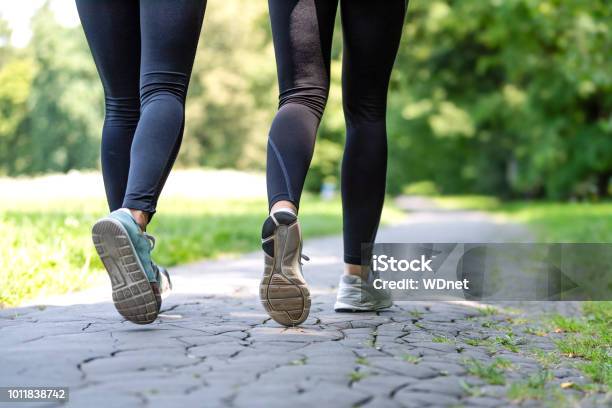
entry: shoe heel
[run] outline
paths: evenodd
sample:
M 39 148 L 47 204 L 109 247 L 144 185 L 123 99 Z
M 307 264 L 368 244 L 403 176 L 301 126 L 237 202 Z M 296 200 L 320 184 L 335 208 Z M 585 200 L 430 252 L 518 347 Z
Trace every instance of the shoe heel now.
M 262 305 L 272 319 L 285 326 L 295 326 L 304 322 L 308 317 L 311 306 L 310 292 L 301 272 L 300 262 L 301 246 L 301 236 L 299 228 L 299 223 L 296 221 L 289 225 L 280 224 L 276 227 L 273 236 L 274 248 L 273 257 L 265 253 L 265 261 L 266 265 L 264 275 L 260 285 L 260 297 Z M 286 262 L 286 256 L 299 257 L 291 262 Z
M 92 229 L 92 240 L 99 256 L 111 280 L 113 302 L 120 315 L 132 322 L 138 324 L 149 324 L 155 320 L 159 312 L 159 303 L 142 267 L 135 250 L 124 227 L 117 221 L 109 218 L 105 218 L 97 222 Z

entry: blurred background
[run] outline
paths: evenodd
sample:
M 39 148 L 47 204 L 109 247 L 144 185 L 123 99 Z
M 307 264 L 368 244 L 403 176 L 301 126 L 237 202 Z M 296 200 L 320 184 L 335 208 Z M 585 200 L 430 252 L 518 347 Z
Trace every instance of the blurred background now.
M 489 1 L 415 1 L 410 4 L 403 40 L 393 75 L 389 99 L 390 193 L 396 193 L 416 182 L 428 182 L 428 188 L 445 193 L 484 193 L 507 197 L 588 198 L 608 196 L 612 171 L 612 86 L 610 8 L 605 1 L 575 1 L 493 0 Z M 72 1 L 60 0 L 45 3 L 31 0 L 0 6 L 0 173 L 11 176 L 98 168 L 100 130 L 103 113 L 102 90 Z M 275 69 L 266 2 L 210 0 L 189 93 L 184 144 L 178 160 L 178 167 L 209 167 L 263 170 L 268 126 L 277 104 Z M 333 47 L 332 88 L 308 184 L 309 190 L 318 191 L 324 180 L 337 184 L 344 134 L 340 87 L 341 33 L 339 23 Z
M 611 9 L 605 0 L 458 0 L 414 1 L 410 3 L 404 34 L 390 85 L 388 117 L 389 153 L 388 195 L 471 196 L 448 205 L 468 202 L 481 208 L 556 214 L 556 218 L 545 221 L 556 229 L 569 222 L 569 207 L 573 224 L 584 226 L 578 233 L 552 236 L 558 239 L 610 240 L 612 208 L 606 201 L 612 191 L 612 56 Z M 104 110 L 102 88 L 72 0 L 0 2 L 0 195 L 0 227 L 9 233 L 0 233 L 0 276 L 6 281 L 39 282 L 31 285 L 1 285 L 0 304 L 13 304 L 46 291 L 55 292 L 81 288 L 101 265 L 92 255 L 87 231 L 91 222 L 106 211 L 99 174 L 99 143 Z M 252 237 L 266 211 L 263 178 L 267 132 L 277 105 L 276 73 L 266 2 L 243 0 L 209 0 L 189 92 L 185 136 L 176 169 L 208 169 L 177 172 L 167 187 L 175 190 L 160 202 L 165 215 L 151 228 L 164 236 L 157 254 L 168 265 L 189 261 L 190 248 L 206 257 L 257 249 Z M 342 40 L 339 20 L 333 46 L 331 91 L 306 187 L 311 193 L 303 217 L 312 217 L 310 234 L 335 233 L 341 229 L 339 200 L 332 193 L 337 190 L 344 139 L 344 121 L 341 106 L 341 72 Z M 258 186 L 259 196 L 246 187 L 244 197 L 225 197 L 218 188 L 216 196 L 193 197 L 180 187 L 181 180 L 198 180 L 197 188 L 210 190 L 210 180 L 221 180 L 229 174 L 231 186 Z M 246 227 L 241 236 L 226 225 L 223 217 L 232 213 L 245 217 Z M 171 235 L 182 228 L 193 228 L 190 243 Z M 322 200 L 318 194 L 323 188 L 330 200 Z M 90 199 L 84 193 L 88 186 L 95 191 Z M 393 200 L 389 200 L 389 217 L 393 218 Z M 202 237 L 203 225 L 207 225 L 208 237 Z M 45 186 L 50 186 L 48 195 L 41 195 Z

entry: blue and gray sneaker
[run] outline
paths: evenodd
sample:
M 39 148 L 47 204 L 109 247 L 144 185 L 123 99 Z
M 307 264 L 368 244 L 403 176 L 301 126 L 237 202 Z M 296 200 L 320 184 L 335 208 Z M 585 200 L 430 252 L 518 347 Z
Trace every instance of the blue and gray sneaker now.
M 166 269 L 155 264 L 150 257 L 155 244 L 155 239 L 150 235 L 142 231 L 140 227 L 129 213 L 123 210 L 116 210 L 108 216 L 97 221 L 92 230 L 92 238 L 96 249 L 109 275 L 112 286 L 112 297 L 116 308 L 121 315 L 131 322 L 139 324 L 147 324 L 153 322 L 157 317 L 160 311 L 162 298 L 168 293 L 172 286 Z
M 360 312 L 375 311 L 391 307 L 393 304 L 389 290 L 379 290 L 374 288 L 371 282 L 364 282 L 360 277 L 352 275 L 343 275 L 340 280 L 338 288 L 337 299 L 334 306 L 335 312 Z

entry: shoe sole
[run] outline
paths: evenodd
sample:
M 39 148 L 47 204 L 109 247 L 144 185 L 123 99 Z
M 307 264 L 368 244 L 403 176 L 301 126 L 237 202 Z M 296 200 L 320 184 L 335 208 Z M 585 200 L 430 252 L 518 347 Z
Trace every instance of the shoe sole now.
M 383 305 L 375 308 L 371 307 L 360 306 L 352 305 L 341 302 L 336 302 L 334 305 L 334 311 L 341 313 L 352 313 L 369 312 L 373 312 L 378 311 L 392 307 L 393 303 L 389 303 L 388 305 Z
M 309 290 L 306 283 L 303 279 L 299 281 L 290 277 L 283 273 L 282 262 L 288 249 L 287 246 L 287 238 L 290 230 L 288 229 L 298 224 L 292 224 L 288 226 L 284 225 L 279 225 L 276 230 L 274 236 L 274 253 L 273 268 L 270 268 L 270 273 L 266 270 L 260 284 L 260 297 L 262 305 L 271 318 L 280 324 L 286 326 L 295 326 L 304 322 L 307 318 L 310 312 L 311 302 Z
M 157 318 L 160 306 L 143 267 L 126 230 L 120 222 L 112 219 L 107 218 L 96 222 L 92 229 L 92 239 L 98 254 L 111 280 L 113 302 L 120 315 L 132 322 L 138 324 L 150 324 Z

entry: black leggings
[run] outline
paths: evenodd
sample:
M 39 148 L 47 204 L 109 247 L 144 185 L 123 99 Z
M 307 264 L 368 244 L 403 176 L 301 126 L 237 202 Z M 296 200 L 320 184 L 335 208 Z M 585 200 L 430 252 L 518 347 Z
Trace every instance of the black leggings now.
M 344 261 L 351 264 L 361 264 L 361 243 L 371 243 L 375 239 L 384 200 L 386 181 L 387 149 L 385 114 L 389 79 L 400 41 L 406 9 L 406 0 L 340 0 L 344 42 L 342 79 L 343 91 L 343 103 L 347 132 L 342 168 L 341 182 L 344 230 Z M 269 206 L 281 200 L 287 200 L 298 206 L 304 182 L 312 157 L 316 134 L 328 95 L 332 38 L 338 0 L 269 0 L 272 29 L 278 72 L 280 95 L 279 109 L 270 129 L 267 158 L 267 181 Z
M 112 211 L 122 207 L 140 210 L 153 214 L 161 191 L 177 155 L 183 135 L 185 98 L 202 23 L 206 0 L 76 0 L 78 12 L 104 88 L 106 113 L 102 135 L 101 158 L 104 182 L 109 206 Z

